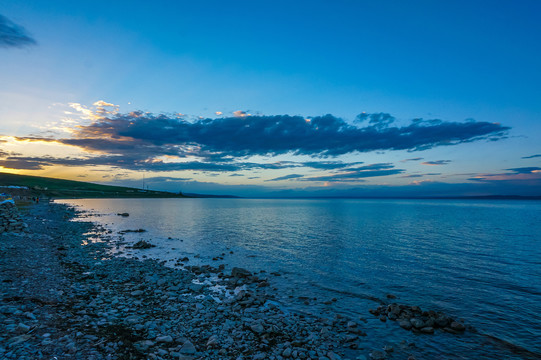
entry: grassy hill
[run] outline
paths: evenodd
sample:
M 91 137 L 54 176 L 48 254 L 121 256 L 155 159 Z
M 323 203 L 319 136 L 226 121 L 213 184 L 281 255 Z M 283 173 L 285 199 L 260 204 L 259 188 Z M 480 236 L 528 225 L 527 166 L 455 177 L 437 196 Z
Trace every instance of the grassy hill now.
M 146 192 L 136 188 L 112 186 L 76 181 L 34 176 L 0 173 L 0 186 L 24 186 L 29 188 L 29 190 L 10 189 L 0 188 L 0 192 L 32 196 L 44 196 L 56 198 L 158 198 L 185 197 L 182 195 L 167 192 L 147 190 Z

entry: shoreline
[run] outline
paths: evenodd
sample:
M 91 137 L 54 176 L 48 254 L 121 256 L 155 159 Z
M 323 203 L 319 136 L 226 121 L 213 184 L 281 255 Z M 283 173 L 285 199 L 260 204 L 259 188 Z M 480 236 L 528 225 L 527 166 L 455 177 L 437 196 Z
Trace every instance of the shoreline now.
M 282 311 L 264 274 L 253 274 L 243 269 L 235 268 L 231 276 L 209 265 L 187 267 L 189 271 L 173 269 L 156 260 L 139 260 L 109 256 L 105 229 L 99 229 L 103 242 L 90 242 L 83 246 L 86 232 L 97 230 L 95 223 L 73 222 L 76 211 L 66 205 L 42 203 L 30 206 L 22 217 L 28 225 L 28 232 L 20 234 L 7 233 L 0 236 L 2 290 L 0 306 L 0 356 L 6 359 L 42 358 L 123 359 L 272 359 L 289 358 L 330 360 L 370 358 L 369 351 L 362 347 L 363 330 L 361 321 L 338 316 L 329 319 Z M 209 283 L 233 293 L 231 297 L 212 291 Z M 374 359 L 386 355 L 382 349 L 372 353 Z

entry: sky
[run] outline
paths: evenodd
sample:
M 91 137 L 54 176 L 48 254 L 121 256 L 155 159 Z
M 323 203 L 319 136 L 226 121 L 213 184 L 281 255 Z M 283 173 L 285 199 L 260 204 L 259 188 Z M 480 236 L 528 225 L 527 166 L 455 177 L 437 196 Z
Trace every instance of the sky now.
M 262 197 L 315 196 L 418 196 L 541 195 L 541 24 L 538 20 L 541 1 L 510 1 L 252 1 L 8 1 L 0 0 L 0 171 L 178 192 Z

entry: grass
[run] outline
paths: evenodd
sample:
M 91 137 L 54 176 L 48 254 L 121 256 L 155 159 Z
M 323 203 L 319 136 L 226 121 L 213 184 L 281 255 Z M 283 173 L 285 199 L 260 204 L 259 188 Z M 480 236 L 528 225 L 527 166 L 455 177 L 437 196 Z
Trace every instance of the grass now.
M 44 177 L 4 173 L 0 173 L 0 186 L 24 186 L 29 188 L 29 190 L 11 189 L 0 189 L 0 192 L 7 192 L 13 195 L 20 195 L 61 198 L 172 198 L 185 197 L 181 194 L 177 194 L 168 192 L 148 190 L 144 191 L 135 188 L 104 185 L 86 182 L 58 179 Z

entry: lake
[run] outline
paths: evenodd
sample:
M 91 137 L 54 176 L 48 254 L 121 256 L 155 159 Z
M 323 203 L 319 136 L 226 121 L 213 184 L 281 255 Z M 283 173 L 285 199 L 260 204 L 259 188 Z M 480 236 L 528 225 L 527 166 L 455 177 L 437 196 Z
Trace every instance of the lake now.
M 541 355 L 541 224 L 541 203 L 532 201 L 416 200 L 366 200 L 362 199 L 298 200 L 240 199 L 81 199 L 56 201 L 76 206 L 86 214 L 81 218 L 104 225 L 119 239 L 131 243 L 143 239 L 157 246 L 148 250 L 131 250 L 119 247 L 122 256 L 146 256 L 161 259 L 172 265 L 179 257 L 188 256 L 191 264 L 225 264 L 227 269 L 237 265 L 254 271 L 279 272 L 282 276 L 272 278 L 272 285 L 279 289 L 280 301 L 292 311 L 333 315 L 337 313 L 366 319 L 367 347 L 376 347 L 389 342 L 415 342 L 421 357 L 434 359 L 461 358 L 491 359 L 502 358 L 531 359 Z M 433 335 L 417 335 L 402 329 L 393 321 L 381 322 L 367 311 L 387 301 L 386 294 L 394 294 L 399 304 L 418 305 L 427 310 L 442 311 L 456 318 L 461 318 L 476 330 L 460 335 L 438 332 Z M 140 228 L 147 230 L 143 233 L 117 234 L 122 230 Z M 305 297 L 311 300 L 311 306 L 304 305 Z M 128 211 L 128 218 L 116 215 Z M 335 298 L 331 305 L 322 302 Z M 225 260 L 212 260 L 221 255 Z

